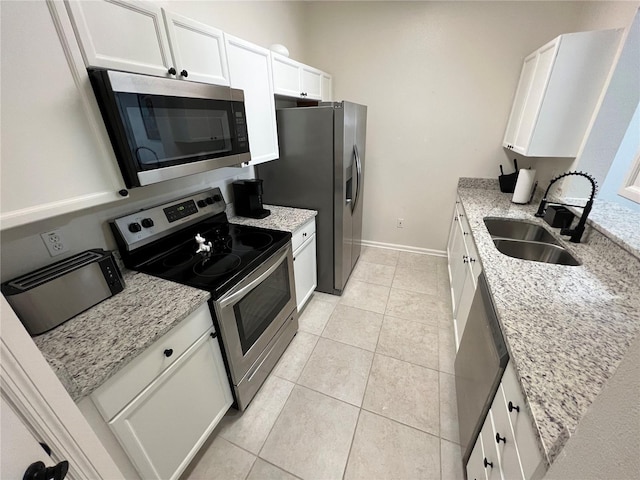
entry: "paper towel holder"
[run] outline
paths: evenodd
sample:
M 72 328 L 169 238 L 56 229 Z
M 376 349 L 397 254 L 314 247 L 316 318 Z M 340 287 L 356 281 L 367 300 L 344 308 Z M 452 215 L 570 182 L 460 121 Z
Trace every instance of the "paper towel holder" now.
M 536 170 L 532 170 L 530 166 L 528 169 L 522 169 L 517 173 L 519 173 L 518 177 L 511 200 L 512 203 L 523 205 L 529 204 L 533 200 L 538 183 L 535 179 L 536 174 Z M 527 172 L 526 176 L 523 172 Z

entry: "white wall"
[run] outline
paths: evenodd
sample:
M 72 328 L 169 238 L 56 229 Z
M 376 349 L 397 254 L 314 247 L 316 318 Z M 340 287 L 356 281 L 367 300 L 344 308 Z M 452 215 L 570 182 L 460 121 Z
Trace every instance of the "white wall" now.
M 303 61 L 334 74 L 334 97 L 368 105 L 368 120 L 363 239 L 372 241 L 444 251 L 458 176 L 497 177 L 500 164 L 509 163 L 513 157 L 500 148 L 523 58 L 538 47 L 560 34 L 591 28 L 627 26 L 634 4 L 591 5 L 596 2 L 475 2 L 309 2 L 307 12 L 307 56 Z M 530 161 L 548 178 L 554 169 L 564 170 L 572 163 L 565 159 L 555 165 L 551 159 Z M 397 217 L 405 218 L 405 228 L 395 228 Z

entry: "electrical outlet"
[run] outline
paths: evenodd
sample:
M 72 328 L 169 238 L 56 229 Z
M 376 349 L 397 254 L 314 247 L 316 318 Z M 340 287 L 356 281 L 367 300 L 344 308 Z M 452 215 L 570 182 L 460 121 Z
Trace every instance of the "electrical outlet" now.
M 404 219 L 402 218 L 398 218 L 397 221 L 397 228 L 403 228 L 404 226 Z
M 66 242 L 61 230 L 57 229 L 49 232 L 42 233 L 41 237 L 49 253 L 52 257 L 59 255 L 69 250 L 68 244 Z

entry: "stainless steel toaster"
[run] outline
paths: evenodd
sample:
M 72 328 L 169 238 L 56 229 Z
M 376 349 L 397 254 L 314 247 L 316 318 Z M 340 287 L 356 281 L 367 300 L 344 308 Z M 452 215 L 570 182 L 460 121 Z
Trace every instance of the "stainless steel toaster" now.
M 100 249 L 94 249 L 83 252 L 47 266 L 2 284 L 1 289 L 7 300 L 31 335 L 38 335 L 54 328 L 87 309 L 123 290 L 125 285 L 122 275 L 111 253 Z

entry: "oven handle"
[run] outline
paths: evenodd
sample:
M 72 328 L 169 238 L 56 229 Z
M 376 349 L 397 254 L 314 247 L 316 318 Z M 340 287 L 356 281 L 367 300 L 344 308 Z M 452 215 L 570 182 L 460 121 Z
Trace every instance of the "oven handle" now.
M 266 271 L 253 281 L 241 289 L 225 298 L 223 296 L 219 301 L 220 307 L 225 308 L 229 305 L 235 303 L 240 298 L 244 296 L 249 291 L 259 284 L 274 272 L 279 267 L 283 260 L 286 260 L 288 253 L 288 245 L 287 248 L 278 258 L 274 265 L 273 265 Z

